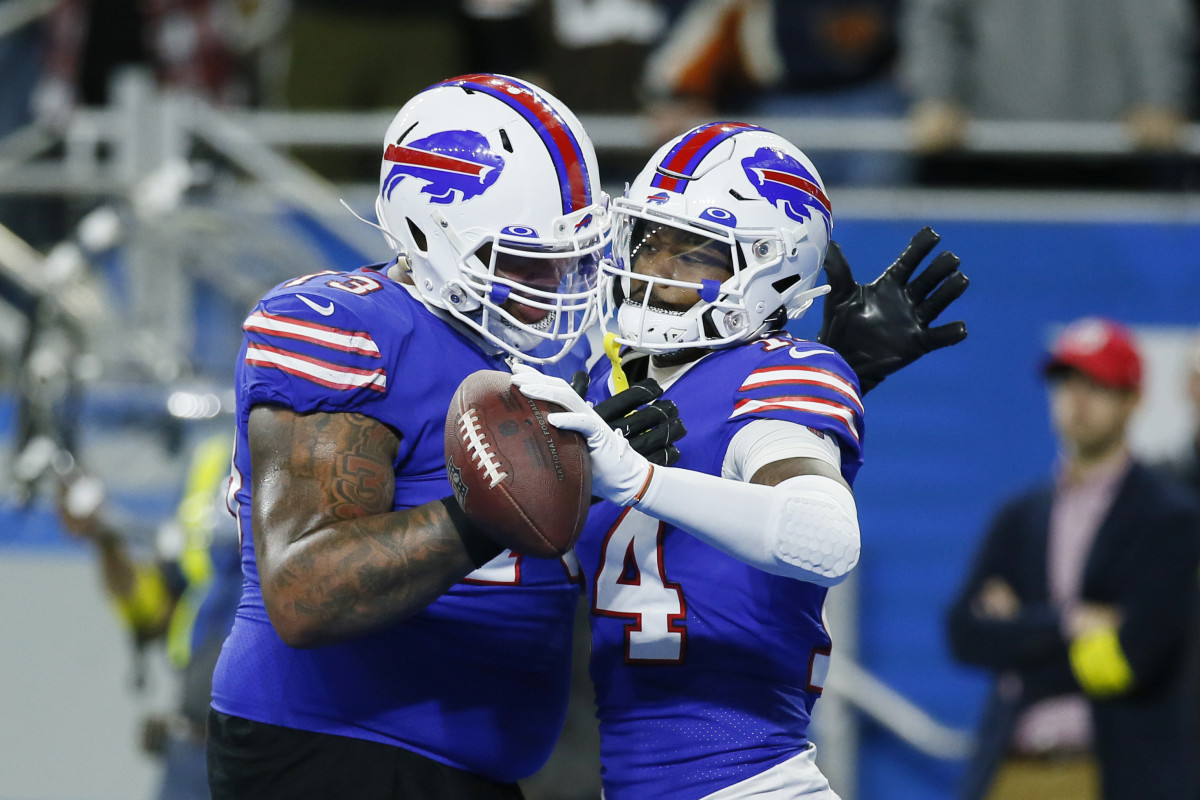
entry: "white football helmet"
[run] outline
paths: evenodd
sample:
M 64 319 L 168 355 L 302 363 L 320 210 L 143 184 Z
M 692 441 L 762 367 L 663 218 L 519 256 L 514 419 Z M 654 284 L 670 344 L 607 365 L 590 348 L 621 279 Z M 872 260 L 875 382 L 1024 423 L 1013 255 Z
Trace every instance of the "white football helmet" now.
M 613 206 L 613 261 L 604 261 L 604 319 L 611 330 L 614 319 L 619 343 L 644 352 L 665 353 L 691 348 L 719 348 L 759 338 L 783 327 L 788 318 L 798 318 L 829 286 L 816 286 L 832 231 L 831 205 L 818 172 L 802 151 L 774 132 L 743 123 L 719 122 L 699 126 L 664 145 Z M 681 280 L 671 276 L 686 269 L 651 264 L 646 257 L 668 233 L 674 240 L 690 242 L 687 253 L 671 257 L 681 259 L 716 250 L 731 275 L 723 280 Z M 655 298 L 681 290 L 698 293 L 700 299 L 685 310 L 655 304 Z M 639 257 L 646 260 L 638 271 Z
M 599 297 L 598 261 L 610 235 L 606 196 L 600 191 L 593 145 L 572 111 L 554 97 L 532 85 L 503 75 L 473 74 L 447 80 L 420 92 L 399 111 L 386 132 L 376 211 L 380 228 L 410 269 L 417 292 L 425 304 L 444 311 L 504 351 L 536 364 L 561 359 L 597 318 Z M 546 342 L 554 342 L 533 356 L 528 353 Z

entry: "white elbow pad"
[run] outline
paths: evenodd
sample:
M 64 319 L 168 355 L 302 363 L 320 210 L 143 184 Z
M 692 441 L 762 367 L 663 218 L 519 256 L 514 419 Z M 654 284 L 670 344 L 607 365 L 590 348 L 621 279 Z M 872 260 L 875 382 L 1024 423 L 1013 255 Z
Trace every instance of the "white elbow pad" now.
M 772 486 L 744 483 L 682 469 L 657 468 L 638 510 L 670 523 L 743 562 L 767 572 L 827 586 L 839 583 L 858 562 L 860 546 L 856 507 L 852 493 L 836 480 L 820 475 L 801 475 Z
M 845 487 L 826 476 L 804 475 L 789 479 L 777 485 L 767 528 L 774 531 L 773 555 L 780 563 L 808 573 L 807 581 L 830 587 L 841 581 L 857 563 L 860 555 L 860 536 L 855 502 L 852 493 Z

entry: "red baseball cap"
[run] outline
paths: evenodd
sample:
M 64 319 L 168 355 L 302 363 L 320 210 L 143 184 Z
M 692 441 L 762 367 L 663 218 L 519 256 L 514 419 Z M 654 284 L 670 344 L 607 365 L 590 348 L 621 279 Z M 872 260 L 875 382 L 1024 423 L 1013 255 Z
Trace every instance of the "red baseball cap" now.
M 1067 326 L 1053 343 L 1042 371 L 1048 377 L 1061 373 L 1065 369 L 1074 369 L 1102 385 L 1118 389 L 1137 389 L 1140 385 L 1142 369 L 1140 356 L 1132 333 L 1123 326 L 1108 319 L 1091 317 L 1078 320 Z

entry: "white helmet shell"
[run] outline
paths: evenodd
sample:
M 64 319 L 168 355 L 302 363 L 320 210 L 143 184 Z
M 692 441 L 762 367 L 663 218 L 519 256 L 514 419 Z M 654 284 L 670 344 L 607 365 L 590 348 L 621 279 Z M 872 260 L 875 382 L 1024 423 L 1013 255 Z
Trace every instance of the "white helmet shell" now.
M 606 323 L 617 328 L 619 343 L 647 352 L 671 352 L 689 348 L 720 348 L 763 337 L 791 318 L 798 318 L 827 287 L 816 285 L 833 229 L 832 208 L 819 174 L 804 152 L 780 136 L 760 127 L 734 121 L 702 125 L 663 145 L 627 190 L 624 198 L 613 201 L 613 261 L 603 264 L 606 285 L 603 308 Z M 635 232 L 641 223 L 673 227 L 729 245 L 733 276 L 722 282 L 693 283 L 640 274 L 634 270 Z M 655 307 L 650 299 L 654 284 L 695 289 L 700 300 L 685 312 Z
M 496 347 L 530 362 L 547 363 L 563 356 L 596 318 L 598 307 L 598 258 L 608 241 L 607 197 L 600 193 L 594 147 L 573 113 L 561 102 L 531 84 L 500 75 L 474 74 L 446 80 L 419 93 L 400 110 L 386 132 L 376 213 L 389 242 L 407 262 L 416 291 L 425 304 L 448 313 Z M 546 342 L 554 342 L 533 356 L 528 353 Z

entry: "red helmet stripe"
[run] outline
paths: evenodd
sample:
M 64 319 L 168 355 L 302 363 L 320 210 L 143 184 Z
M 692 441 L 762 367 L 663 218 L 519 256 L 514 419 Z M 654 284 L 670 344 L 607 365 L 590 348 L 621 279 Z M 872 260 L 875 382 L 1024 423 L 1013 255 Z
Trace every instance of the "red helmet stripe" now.
M 397 145 L 389 145 L 385 152 L 385 160 L 395 163 L 412 164 L 416 165 L 478 176 L 491 167 L 467 160 L 429 151 Z
M 741 131 L 749 129 L 759 130 L 758 126 L 736 122 L 719 122 L 700 126 L 684 136 L 665 156 L 659 166 L 659 172 L 651 183 L 652 187 L 665 189 L 669 191 L 680 192 L 686 187 L 686 183 L 701 160 L 720 142 Z M 685 176 L 680 178 L 674 175 Z
M 483 92 L 502 101 L 519 112 L 536 130 L 547 148 L 558 173 L 564 213 L 570 213 L 591 204 L 591 193 L 582 148 L 571 129 L 549 102 L 528 85 L 493 74 L 470 74 L 447 80 L 438 85 L 463 86 Z

